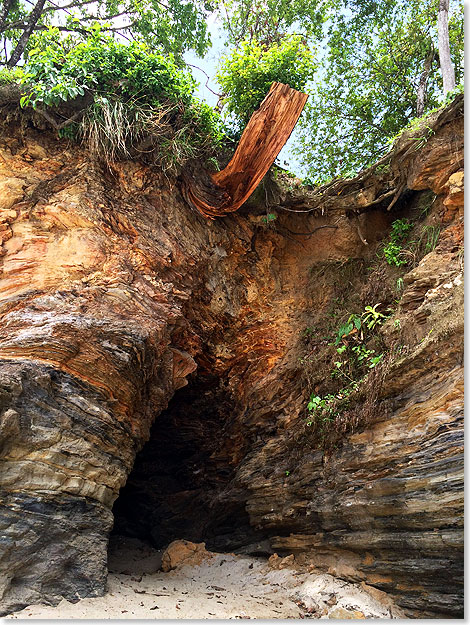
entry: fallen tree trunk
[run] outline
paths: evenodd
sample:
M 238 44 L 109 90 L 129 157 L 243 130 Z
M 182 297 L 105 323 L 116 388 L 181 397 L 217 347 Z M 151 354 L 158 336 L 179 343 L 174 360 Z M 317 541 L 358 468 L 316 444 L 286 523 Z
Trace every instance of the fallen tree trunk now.
M 187 174 L 183 179 L 183 191 L 185 198 L 190 205 L 206 217 L 211 218 L 219 217 L 238 210 L 254 191 L 271 166 L 289 137 L 302 111 L 308 96 L 281 83 L 274 82 L 258 110 L 254 112 L 243 133 L 234 155 L 225 169 L 195 184 L 194 177 Z

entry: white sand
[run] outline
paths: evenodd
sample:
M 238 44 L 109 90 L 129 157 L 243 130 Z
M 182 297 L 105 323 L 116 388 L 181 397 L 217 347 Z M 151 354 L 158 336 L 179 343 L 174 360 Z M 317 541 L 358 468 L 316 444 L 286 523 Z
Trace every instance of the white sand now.
M 5 617 L 9 619 L 219 619 L 254 618 L 262 619 L 334 618 L 338 616 L 338 608 L 363 613 L 359 618 L 388 618 L 399 615 L 383 602 L 379 602 L 357 585 L 338 580 L 328 575 L 300 573 L 292 569 L 270 570 L 266 560 L 220 553 L 197 566 L 187 566 L 165 573 L 158 571 L 162 554 L 137 540 L 125 539 L 111 553 L 109 561 L 108 593 L 103 597 L 83 599 L 75 604 L 62 600 L 57 607 L 34 605 Z

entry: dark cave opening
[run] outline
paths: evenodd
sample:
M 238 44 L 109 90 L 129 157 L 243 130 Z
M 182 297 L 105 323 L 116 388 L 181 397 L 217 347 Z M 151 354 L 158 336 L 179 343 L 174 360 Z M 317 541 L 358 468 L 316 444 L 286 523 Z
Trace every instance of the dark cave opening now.
M 215 551 L 235 551 L 257 555 L 267 555 L 271 553 L 266 537 L 251 527 L 246 509 L 246 492 L 234 484 L 233 480 L 238 463 L 248 448 L 248 441 L 241 430 L 237 416 L 240 407 L 236 405 L 221 379 L 211 375 L 191 377 L 188 385 L 178 390 L 166 409 L 156 419 L 151 429 L 149 440 L 137 455 L 133 468 L 113 507 L 114 521 L 112 537 L 123 536 L 142 540 L 161 550 L 175 539 L 185 539 L 194 542 L 205 542 L 208 549 Z

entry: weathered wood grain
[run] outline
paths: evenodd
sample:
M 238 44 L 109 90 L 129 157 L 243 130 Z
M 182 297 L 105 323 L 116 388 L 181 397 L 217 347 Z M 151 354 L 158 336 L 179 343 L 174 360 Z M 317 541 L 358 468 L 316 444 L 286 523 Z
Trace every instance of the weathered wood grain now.
M 281 83 L 274 82 L 258 110 L 254 112 L 243 133 L 234 155 L 225 169 L 212 175 L 212 180 L 199 176 L 184 176 L 183 193 L 187 202 L 204 216 L 213 219 L 235 211 L 250 197 L 273 163 L 292 132 L 307 100 L 307 95 Z

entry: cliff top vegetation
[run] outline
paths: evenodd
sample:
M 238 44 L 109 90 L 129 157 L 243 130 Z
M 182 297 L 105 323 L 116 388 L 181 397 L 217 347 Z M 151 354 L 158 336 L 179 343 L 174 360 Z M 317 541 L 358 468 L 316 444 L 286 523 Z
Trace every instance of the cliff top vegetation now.
M 37 0 L 36 4 L 15 0 L 4 0 L 0 14 L 0 35 L 4 41 L 0 54 L 0 84 L 9 86 L 23 107 L 33 107 L 63 135 L 82 137 L 97 152 L 108 159 L 152 153 L 169 169 L 192 157 L 212 157 L 223 142 L 238 136 L 252 113 L 263 99 L 272 81 L 279 81 L 310 94 L 292 147 L 309 183 L 316 185 L 339 176 L 353 176 L 388 150 L 392 138 L 409 124 L 463 90 L 463 0 L 382 0 L 371 2 L 367 0 L 209 0 L 128 0 L 119 4 L 109 0 Z M 196 84 L 183 57 L 190 50 L 202 57 L 211 52 L 211 29 L 206 24 L 218 23 L 225 45 L 216 74 L 221 92 L 216 110 L 195 97 Z M 72 106 L 72 113 L 63 111 L 65 101 Z

